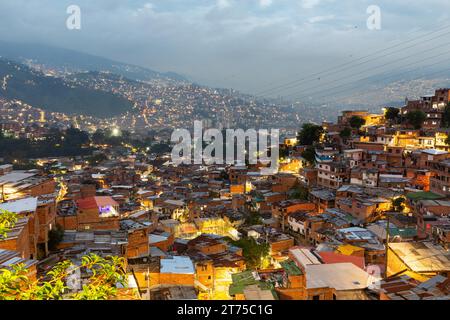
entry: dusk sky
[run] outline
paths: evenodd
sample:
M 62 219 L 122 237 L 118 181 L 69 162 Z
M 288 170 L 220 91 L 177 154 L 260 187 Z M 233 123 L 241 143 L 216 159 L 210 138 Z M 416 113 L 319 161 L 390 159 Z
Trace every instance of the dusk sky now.
M 446 0 L 223 0 L 57 0 L 1 0 L 0 5 L 0 40 L 42 43 L 76 50 L 143 66 L 159 71 L 175 71 L 203 84 L 235 88 L 255 93 L 282 83 L 356 59 L 391 45 L 440 28 L 449 20 L 450 1 Z M 81 8 L 81 30 L 68 30 L 65 23 L 68 16 L 65 9 L 73 3 Z M 371 4 L 381 7 L 381 30 L 368 30 L 366 23 L 369 15 L 366 11 Z M 421 47 L 413 48 L 404 53 L 409 55 L 446 42 L 448 35 Z M 402 67 L 394 63 L 390 68 Z M 390 56 L 379 61 L 390 61 Z M 448 48 L 439 48 L 445 52 L 449 52 Z

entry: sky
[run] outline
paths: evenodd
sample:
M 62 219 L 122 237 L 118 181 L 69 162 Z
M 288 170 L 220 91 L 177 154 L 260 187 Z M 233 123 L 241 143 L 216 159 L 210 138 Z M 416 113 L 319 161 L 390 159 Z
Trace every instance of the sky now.
M 32 0 L 0 0 L 0 40 L 43 43 L 84 52 L 146 67 L 159 71 L 172 71 L 182 74 L 199 83 L 212 86 L 231 88 L 253 93 L 263 94 L 279 85 L 358 59 L 394 44 L 425 34 L 445 25 L 449 19 L 450 1 L 445 0 L 230 0 Z M 424 48 L 432 48 L 450 39 L 448 35 L 423 45 L 426 47 L 417 47 L 380 59 L 378 63 L 391 62 L 389 70 L 401 69 L 401 54 L 421 56 Z M 67 10 L 68 5 L 78 5 L 81 10 L 81 30 L 70 30 L 66 28 Z M 381 11 L 381 30 L 369 30 L 366 23 L 370 15 L 366 9 L 372 5 L 378 6 Z M 269 94 L 292 94 L 297 88 L 283 92 L 275 90 Z M 444 47 L 436 50 L 450 51 Z

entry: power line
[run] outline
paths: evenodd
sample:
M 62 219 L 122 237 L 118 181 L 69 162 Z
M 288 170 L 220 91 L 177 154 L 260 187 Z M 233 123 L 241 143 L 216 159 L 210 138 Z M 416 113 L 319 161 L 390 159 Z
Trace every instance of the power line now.
M 337 86 L 326 89 L 327 91 L 332 90 L 350 85 L 350 84 L 364 80 L 367 80 L 375 76 L 382 75 L 384 73 L 377 73 L 379 74 L 374 74 L 367 77 L 355 80 L 351 82 L 342 84 Z M 326 83 L 321 86 L 338 82 L 340 82 L 343 80 L 349 79 L 361 74 L 364 74 L 372 69 L 377 67 L 371 67 L 355 74 L 335 80 Z M 413 61 L 413 62 L 401 67 L 406 67 L 429 60 L 436 58 L 441 56 L 448 55 L 448 52 L 440 53 L 440 54 L 417 61 Z M 307 93 L 307 90 L 303 90 L 284 97 L 286 98 L 291 97 L 298 96 L 304 93 Z M 420 52 L 421 53 L 440 48 L 450 45 L 450 42 L 446 43 L 446 44 Z M 380 67 L 384 67 L 405 59 L 404 57 L 396 60 L 394 60 Z M 322 89 L 308 94 L 309 96 L 313 96 L 322 92 L 324 89 Z M 401 75 L 402 73 L 398 74 Z
M 391 47 L 386 47 L 385 49 L 379 50 L 381 51 L 390 49 L 399 45 L 407 43 L 413 40 L 416 40 L 427 35 L 438 32 L 448 27 L 450 27 L 450 25 L 449 25 L 442 27 L 435 30 L 431 32 L 426 33 L 414 38 L 409 41 L 403 41 L 398 43 L 398 44 Z M 359 61 L 359 60 L 367 58 L 373 55 L 377 54 L 377 52 L 372 53 L 372 54 L 364 56 L 352 61 L 334 67 L 330 69 L 330 70 Z M 423 26 L 421 28 L 409 31 L 402 37 L 407 37 L 411 35 L 412 35 L 416 36 L 419 31 L 424 30 Z M 272 85 L 273 85 L 277 82 L 272 82 L 268 84 L 263 86 L 261 91 L 264 92 L 265 88 L 270 89 Z M 291 76 L 287 76 L 289 77 L 287 77 L 282 78 L 288 80 L 293 77 Z M 396 41 L 398 40 L 392 40 L 387 43 L 391 43 Z M 326 70 L 321 71 L 325 73 Z M 436 27 L 440 25 L 436 24 Z M 300 75 L 298 72 L 296 75 Z M 226 78 L 231 78 L 231 76 L 230 76 Z
M 368 55 L 328 69 L 309 75 L 300 79 L 295 80 L 275 87 L 270 89 L 259 92 L 255 94 L 257 96 L 262 95 L 266 95 L 271 92 L 284 88 L 288 86 L 296 84 L 296 86 L 305 81 L 310 80 L 311 77 L 316 77 L 322 75 L 326 75 L 332 73 L 329 71 L 335 71 L 334 73 L 350 65 L 351 67 L 346 69 L 351 69 L 356 66 L 361 65 L 365 63 L 373 61 L 382 57 L 390 55 L 392 53 L 366 61 L 362 62 L 358 64 L 354 65 L 354 63 L 377 55 L 384 52 L 398 47 L 409 43 L 417 41 L 428 36 L 439 32 L 450 27 L 449 25 L 438 29 L 424 34 L 420 36 L 414 38 L 394 45 L 377 51 Z M 449 34 L 450 32 L 448 32 L 430 39 L 424 41 L 428 42 Z M 397 52 L 419 45 L 424 43 L 423 40 L 422 42 L 400 50 L 394 51 Z
M 448 32 L 428 40 L 424 41 L 419 44 L 415 44 L 387 54 L 378 57 L 367 61 L 356 64 L 349 68 L 347 69 L 352 69 L 356 67 L 372 61 L 376 60 L 380 58 L 387 57 L 395 53 L 401 52 L 407 49 L 409 49 L 422 44 L 436 39 L 446 35 L 450 34 L 450 32 Z M 422 51 L 419 54 L 448 45 L 450 43 L 447 43 L 444 45 Z M 401 58 L 384 65 L 388 65 L 401 60 L 405 59 L 406 58 Z M 298 86 L 299 85 L 293 85 L 295 86 L 288 87 L 282 90 L 294 89 L 292 88 L 294 88 Z M 340 72 L 341 71 L 337 71 L 329 74 L 330 75 L 335 74 Z M 336 80 L 333 81 L 325 83 L 326 84 L 336 82 Z M 307 90 L 312 89 L 307 87 L 306 91 Z M 363 72 L 360 72 L 355 75 L 360 74 Z M 301 92 L 305 91 L 305 90 L 304 88 Z M 352 75 L 348 77 L 352 77 L 354 75 Z M 293 95 L 292 94 L 288 96 L 288 97 Z M 366 69 L 364 72 L 367 71 Z M 342 77 L 341 79 L 338 80 L 342 80 Z
M 333 102 L 342 100 L 347 98 L 354 98 L 368 94 L 367 92 L 363 92 L 361 93 L 344 97 L 330 101 L 322 102 L 323 104 L 327 104 Z M 444 70 L 440 70 L 438 71 L 427 75 L 431 76 L 445 72 L 450 72 L 450 69 L 445 69 Z M 320 97 L 328 97 L 332 95 L 339 95 L 339 94 L 347 91 L 348 90 L 344 90 L 339 92 L 322 96 Z M 427 66 L 420 67 L 419 69 L 421 69 L 442 63 L 444 61 L 440 61 L 437 63 L 435 63 L 431 65 Z M 417 69 L 413 69 L 403 73 L 404 74 L 414 71 L 418 70 Z M 412 80 L 417 80 L 421 78 L 422 77 L 419 77 Z M 380 79 L 385 81 L 385 78 Z M 391 75 L 390 77 L 386 77 L 388 78 L 392 77 Z

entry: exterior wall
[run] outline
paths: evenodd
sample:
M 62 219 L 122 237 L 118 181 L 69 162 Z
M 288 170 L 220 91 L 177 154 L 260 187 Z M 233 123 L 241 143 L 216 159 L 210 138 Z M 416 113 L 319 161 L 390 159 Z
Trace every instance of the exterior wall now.
M 148 236 L 148 229 L 141 229 L 137 230 L 134 230 L 128 233 L 128 239 L 127 258 L 133 258 L 138 257 L 149 254 L 148 249 L 149 251 Z
M 120 230 L 119 218 L 115 217 L 109 218 L 100 218 L 99 214 L 98 209 L 89 209 L 87 210 L 79 210 L 77 215 L 78 217 L 78 225 L 77 229 L 80 231 L 89 230 Z
M 275 288 L 276 292 L 280 300 L 306 300 L 306 290 L 303 288 Z
M 334 296 L 336 293 L 334 289 L 326 287 L 327 288 L 321 288 L 307 289 L 307 293 L 306 300 L 334 300 Z
M 288 217 L 288 222 L 290 227 L 292 231 L 299 233 L 303 235 L 305 235 L 305 228 L 304 223 L 297 222 L 296 220 L 289 218 Z
M 290 248 L 294 246 L 294 239 L 292 238 L 284 240 L 281 241 L 273 242 L 270 245 L 270 249 L 272 254 L 281 252 L 286 251 Z
M 39 218 L 39 234 L 38 243 L 42 243 L 47 244 L 48 242 L 48 234 L 50 230 L 52 230 L 56 223 L 56 202 L 53 201 L 44 205 L 38 206 L 37 210 L 37 214 Z
M 232 185 L 230 186 L 230 190 L 231 194 L 244 194 L 245 192 L 245 186 L 244 184 L 240 184 L 238 185 Z
M 40 184 L 36 185 L 35 185 L 22 191 L 24 193 L 29 195 L 33 197 L 38 197 L 36 196 L 51 194 L 55 192 L 56 183 L 54 180 L 50 179 Z
M 213 288 L 214 282 L 214 268 L 212 262 L 213 261 L 202 261 L 204 262 L 197 263 L 195 267 L 196 273 L 196 279 L 205 286 L 211 289 Z
M 18 237 L 14 239 L 9 239 L 5 241 L 0 241 L 0 249 L 4 249 L 18 252 L 22 258 L 29 259 L 31 258 L 32 250 L 30 249 L 29 232 L 27 227 L 24 227 Z
M 160 274 L 159 275 L 159 284 L 162 285 L 173 285 L 190 286 L 194 286 L 194 281 L 195 275 L 193 274 L 166 274 L 162 273 Z
M 64 230 L 74 231 L 78 229 L 78 227 L 77 216 L 57 216 L 56 220 L 56 224 L 60 225 Z
M 172 233 L 171 235 L 167 240 L 156 243 L 154 243 L 150 244 L 150 247 L 156 247 L 165 252 L 169 251 L 173 245 L 174 243 L 174 237 Z

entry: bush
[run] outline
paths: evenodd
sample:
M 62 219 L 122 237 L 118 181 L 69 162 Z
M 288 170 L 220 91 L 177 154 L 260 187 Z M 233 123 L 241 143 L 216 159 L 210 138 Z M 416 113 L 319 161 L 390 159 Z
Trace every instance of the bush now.
M 54 251 L 63 239 L 64 233 L 64 229 L 59 225 L 55 225 L 57 226 L 53 229 L 49 231 L 49 233 L 48 238 L 49 236 L 48 246 L 50 251 Z
M 349 121 L 350 126 L 355 129 L 357 129 L 359 130 L 362 126 L 366 124 L 366 120 L 358 116 L 353 116 Z
M 424 122 L 426 118 L 426 114 L 423 111 L 419 110 L 416 110 L 409 112 L 407 115 L 408 122 L 417 130 L 422 128 L 423 122 Z

